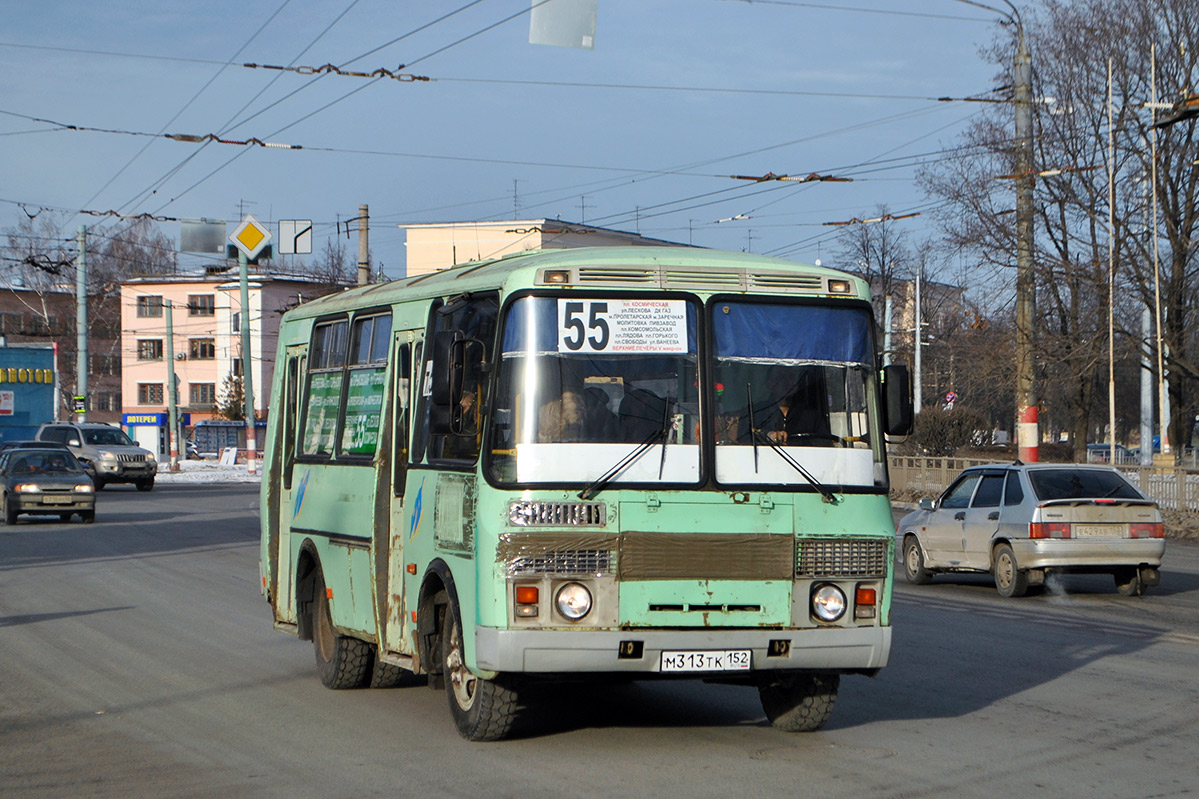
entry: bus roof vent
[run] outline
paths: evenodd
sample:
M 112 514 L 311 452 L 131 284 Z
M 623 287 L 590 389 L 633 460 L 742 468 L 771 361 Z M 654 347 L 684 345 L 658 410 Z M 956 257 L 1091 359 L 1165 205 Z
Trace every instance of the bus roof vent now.
M 739 270 L 664 268 L 663 273 L 663 288 L 688 288 L 706 290 L 744 291 L 744 273 Z
M 824 281 L 822 276 L 813 274 L 796 274 L 772 271 L 752 273 L 748 275 L 750 289 L 758 289 L 774 291 L 817 292 L 823 291 Z
M 657 268 L 607 266 L 603 267 L 595 266 L 578 268 L 577 280 L 578 284 L 596 283 L 611 284 L 658 285 L 658 279 Z

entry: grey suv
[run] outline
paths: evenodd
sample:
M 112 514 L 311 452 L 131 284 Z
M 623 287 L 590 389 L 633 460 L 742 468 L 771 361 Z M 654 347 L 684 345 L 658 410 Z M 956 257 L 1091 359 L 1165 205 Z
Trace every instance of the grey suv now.
M 58 422 L 44 424 L 38 429 L 37 440 L 60 442 L 68 446 L 80 461 L 90 466 L 94 473 L 93 480 L 98 491 L 107 483 L 134 483 L 140 491 L 148 491 L 152 489 L 157 471 L 157 463 L 153 453 L 136 445 L 119 427 L 101 423 L 75 423 Z

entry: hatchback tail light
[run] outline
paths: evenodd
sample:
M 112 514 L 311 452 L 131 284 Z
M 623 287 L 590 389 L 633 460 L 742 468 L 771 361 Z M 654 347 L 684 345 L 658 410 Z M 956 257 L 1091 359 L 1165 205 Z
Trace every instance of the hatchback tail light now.
M 1029 526 L 1029 537 L 1033 539 L 1058 538 L 1071 538 L 1071 524 L 1062 522 L 1032 522 Z
M 1164 538 L 1164 524 L 1161 522 L 1153 523 L 1133 523 L 1129 525 L 1130 538 Z

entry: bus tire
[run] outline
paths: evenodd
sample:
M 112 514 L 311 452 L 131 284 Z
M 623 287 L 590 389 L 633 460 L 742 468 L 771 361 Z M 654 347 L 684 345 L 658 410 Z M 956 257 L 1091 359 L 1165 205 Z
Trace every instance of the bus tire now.
M 326 588 L 322 574 L 318 571 L 314 577 L 313 638 L 315 657 L 321 682 L 327 688 L 337 690 L 364 687 L 370 678 L 374 652 L 371 645 L 362 640 L 338 634 L 332 624 Z
M 386 689 L 395 688 L 407 683 L 411 675 L 409 671 L 400 666 L 382 661 L 376 654 L 370 676 L 369 687 L 373 689 Z
M 441 638 L 442 651 L 441 664 L 444 670 L 444 679 L 451 716 L 460 735 L 470 741 L 493 741 L 502 739 L 507 735 L 517 717 L 519 709 L 518 694 L 512 685 L 502 678 L 487 680 L 475 675 L 466 667 L 461 622 L 456 602 L 446 602 L 447 606 Z
M 812 732 L 820 729 L 830 719 L 838 694 L 840 675 L 835 673 L 772 672 L 765 675 L 758 687 L 761 703 L 768 719 L 775 728 L 787 732 Z

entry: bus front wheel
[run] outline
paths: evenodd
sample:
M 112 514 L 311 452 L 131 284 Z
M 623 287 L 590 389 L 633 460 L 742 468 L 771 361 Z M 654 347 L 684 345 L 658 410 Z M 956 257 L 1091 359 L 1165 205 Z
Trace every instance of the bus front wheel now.
M 444 679 L 450 711 L 458 732 L 465 738 L 472 741 L 494 741 L 505 737 L 512 727 L 519 710 L 518 696 L 515 688 L 502 678 L 486 680 L 472 673 L 466 665 L 461 622 L 456 602 L 445 601 L 446 610 L 441 639 L 441 664 L 444 670 Z
M 768 719 L 775 728 L 788 732 L 811 732 L 820 729 L 830 718 L 838 694 L 839 684 L 839 675 L 834 673 L 806 673 L 774 672 L 766 675 L 759 684 L 759 693 L 762 705 Z
M 315 657 L 321 682 L 326 687 L 335 690 L 364 687 L 370 678 L 373 661 L 373 647 L 365 641 L 338 634 L 332 623 L 329 607 L 328 595 L 322 574 L 318 571 L 314 583 L 313 624 L 313 638 Z

